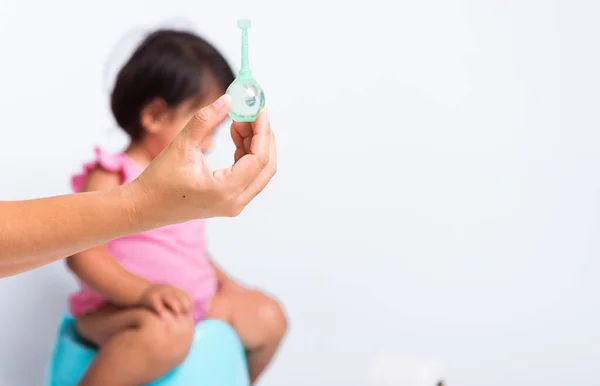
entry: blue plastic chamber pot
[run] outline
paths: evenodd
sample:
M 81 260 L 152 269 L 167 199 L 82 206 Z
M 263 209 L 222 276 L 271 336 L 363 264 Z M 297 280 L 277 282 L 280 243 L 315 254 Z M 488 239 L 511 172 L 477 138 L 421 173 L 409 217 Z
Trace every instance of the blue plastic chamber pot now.
M 233 328 L 226 323 L 218 320 L 206 320 L 199 323 L 196 327 L 194 338 L 188 357 L 182 364 L 148 386 L 250 386 L 245 353 L 242 343 Z M 96 354 L 96 349 L 81 341 L 76 333 L 73 317 L 65 315 L 59 329 L 49 367 L 45 386 L 77 386 L 80 380 Z

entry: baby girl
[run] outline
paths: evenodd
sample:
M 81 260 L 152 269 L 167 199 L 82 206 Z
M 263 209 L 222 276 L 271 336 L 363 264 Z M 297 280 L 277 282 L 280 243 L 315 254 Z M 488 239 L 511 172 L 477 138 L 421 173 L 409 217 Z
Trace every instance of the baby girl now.
M 216 318 L 227 322 L 235 329 L 246 349 L 250 379 L 254 383 L 274 356 L 287 328 L 287 323 L 281 307 L 275 300 L 260 292 L 246 288 L 232 279 L 214 264 L 207 251 L 203 220 L 196 220 L 121 238 L 77 254 L 67 259 L 68 267 L 78 278 L 82 288 L 70 297 L 70 312 L 76 317 L 76 330 L 82 338 L 99 347 L 99 352 L 80 384 L 90 386 L 135 386 L 153 381 L 181 363 L 186 357 L 192 341 L 195 324 L 207 318 Z M 97 148 L 95 161 L 84 166 L 83 172 L 73 178 L 73 187 L 77 192 L 107 189 L 134 180 L 143 170 L 173 139 L 198 110 L 221 96 L 234 78 L 231 68 L 218 50 L 202 38 L 191 33 L 171 30 L 158 30 L 145 38 L 119 72 L 111 97 L 112 111 L 117 122 L 130 138 L 130 144 L 123 153 L 113 154 Z M 206 153 L 211 146 L 210 137 L 201 146 Z

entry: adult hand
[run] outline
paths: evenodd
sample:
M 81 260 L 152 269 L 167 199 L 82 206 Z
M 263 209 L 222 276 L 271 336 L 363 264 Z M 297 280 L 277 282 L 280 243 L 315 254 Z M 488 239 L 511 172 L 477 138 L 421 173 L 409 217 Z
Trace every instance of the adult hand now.
M 176 138 L 148 167 L 135 181 L 117 188 L 107 190 L 24 201 L 0 202 L 0 277 L 22 272 L 103 243 L 118 237 L 197 218 L 238 215 L 245 207 L 268 183 L 276 172 L 276 157 L 275 142 L 265 110 L 260 113 L 255 123 L 233 123 L 231 129 L 232 137 L 236 147 L 233 167 L 215 171 L 210 168 L 201 150 L 201 143 L 226 117 L 231 102 L 228 96 L 223 96 L 211 105 L 199 111 Z
M 263 109 L 254 123 L 245 123 L 233 122 L 231 126 L 231 134 L 236 147 L 233 165 L 229 168 L 212 171 L 200 146 L 203 140 L 226 118 L 231 102 L 229 96 L 224 95 L 212 104 L 197 112 L 192 119 L 175 139 L 147 168 L 137 180 L 129 185 L 135 207 L 135 214 L 139 219 L 140 227 L 146 229 L 157 226 L 199 218 L 222 217 L 236 217 L 256 195 L 261 192 L 276 172 L 276 147 L 267 112 Z

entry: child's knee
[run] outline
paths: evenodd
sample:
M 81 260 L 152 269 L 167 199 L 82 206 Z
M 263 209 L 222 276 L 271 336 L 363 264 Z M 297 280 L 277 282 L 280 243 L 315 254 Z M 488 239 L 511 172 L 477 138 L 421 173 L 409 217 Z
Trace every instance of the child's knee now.
M 273 342 L 278 342 L 282 340 L 288 328 L 288 321 L 284 310 L 280 303 L 274 299 L 263 294 L 263 299 L 260 303 L 257 312 L 266 332 L 268 341 Z
M 194 322 L 189 318 L 182 318 L 172 321 L 167 321 L 152 313 L 144 317 L 145 319 L 140 327 L 140 332 L 145 342 L 144 346 L 146 353 L 149 357 L 151 364 L 164 365 L 170 367 L 174 367 L 180 364 L 187 356 L 193 340 L 194 330 Z

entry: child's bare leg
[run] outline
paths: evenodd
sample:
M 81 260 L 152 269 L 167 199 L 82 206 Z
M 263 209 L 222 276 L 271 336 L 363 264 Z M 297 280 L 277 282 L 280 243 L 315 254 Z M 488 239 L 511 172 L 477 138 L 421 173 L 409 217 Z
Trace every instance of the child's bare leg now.
M 273 299 L 257 291 L 251 290 L 245 290 L 240 292 L 230 293 L 218 293 L 213 300 L 207 318 L 221 319 L 229 323 L 235 329 L 248 353 L 248 363 L 250 379 L 253 385 L 267 366 L 274 356 L 281 341 L 287 329 L 287 321 L 280 305 Z
M 193 338 L 194 324 L 192 320 L 186 317 L 163 319 L 153 312 L 142 308 L 135 308 L 120 310 L 112 307 L 108 307 L 95 313 L 77 318 L 76 324 L 77 330 L 82 337 L 100 346 L 100 351 L 82 379 L 80 386 L 136 386 L 153 381 L 181 363 L 187 355 Z

